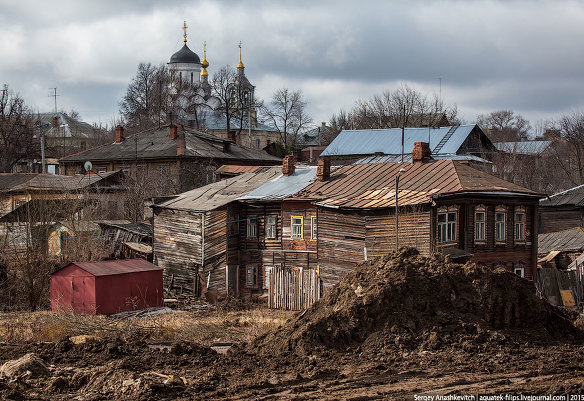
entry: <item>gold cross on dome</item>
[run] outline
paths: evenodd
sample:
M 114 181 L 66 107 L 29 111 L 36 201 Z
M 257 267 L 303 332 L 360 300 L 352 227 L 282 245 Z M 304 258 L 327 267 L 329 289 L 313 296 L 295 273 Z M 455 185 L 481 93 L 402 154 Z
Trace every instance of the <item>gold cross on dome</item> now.
M 186 22 L 185 20 L 182 28 L 184 32 L 184 42 L 186 45 L 187 41 L 187 27 L 188 29 Z

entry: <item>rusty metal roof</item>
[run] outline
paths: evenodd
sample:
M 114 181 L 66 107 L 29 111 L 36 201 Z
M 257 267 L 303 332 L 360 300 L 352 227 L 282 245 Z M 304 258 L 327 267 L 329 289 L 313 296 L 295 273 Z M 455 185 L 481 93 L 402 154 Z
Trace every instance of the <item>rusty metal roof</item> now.
M 425 163 L 384 163 L 349 165 L 331 172 L 331 177 L 325 181 L 316 181 L 289 199 L 312 199 L 318 201 L 317 205 L 332 207 L 357 208 L 385 208 L 395 206 L 395 178 L 401 168 L 405 170 L 399 177 L 399 205 L 408 205 L 429 203 L 434 196 L 467 192 L 485 192 L 539 195 L 530 190 L 508 182 L 460 162 L 449 160 L 439 160 Z
M 261 166 L 237 165 L 221 165 L 216 171 L 217 174 L 226 174 L 235 175 L 247 172 L 254 172 L 258 170 Z
M 102 276 L 123 274 L 150 271 L 158 271 L 163 269 L 143 259 L 128 259 L 124 260 L 113 260 L 93 262 L 74 262 L 64 267 L 75 265 L 82 269 L 95 276 Z M 64 269 L 60 269 L 52 274 L 55 274 Z
M 540 234 L 538 236 L 538 254 L 544 254 L 553 251 L 569 251 L 578 252 L 584 250 L 584 229 L 578 227 L 570 229 L 555 232 Z

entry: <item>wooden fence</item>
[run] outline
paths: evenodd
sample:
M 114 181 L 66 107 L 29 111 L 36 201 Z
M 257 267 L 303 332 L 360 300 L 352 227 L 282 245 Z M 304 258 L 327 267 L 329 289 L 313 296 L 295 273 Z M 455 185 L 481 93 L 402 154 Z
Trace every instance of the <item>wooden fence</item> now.
M 566 305 L 562 295 L 562 291 L 571 291 L 576 305 L 583 301 L 582 274 L 582 264 L 574 271 L 564 271 L 553 268 L 544 268 L 538 269 L 538 276 L 537 287 L 538 293 L 549 301 L 552 305 Z
M 270 270 L 268 278 L 268 306 L 272 308 L 290 310 L 303 310 L 309 307 L 321 297 L 321 288 L 320 279 L 316 270 L 300 268 L 292 269 L 285 267 L 275 266 Z

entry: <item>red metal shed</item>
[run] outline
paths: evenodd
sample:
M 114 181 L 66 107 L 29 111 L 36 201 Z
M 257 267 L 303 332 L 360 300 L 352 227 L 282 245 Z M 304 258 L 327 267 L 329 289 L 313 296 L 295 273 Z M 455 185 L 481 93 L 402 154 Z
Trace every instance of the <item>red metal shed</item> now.
M 51 275 L 51 311 L 72 312 L 86 314 L 111 314 L 129 310 L 143 309 L 149 307 L 163 306 L 163 269 L 143 259 L 131 259 L 129 260 L 115 260 L 95 262 L 79 262 L 71 263 Z

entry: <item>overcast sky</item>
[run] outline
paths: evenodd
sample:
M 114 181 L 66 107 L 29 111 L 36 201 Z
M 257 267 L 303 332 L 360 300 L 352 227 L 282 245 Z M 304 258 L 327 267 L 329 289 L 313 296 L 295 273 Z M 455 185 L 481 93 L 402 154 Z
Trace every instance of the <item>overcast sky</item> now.
M 64 0 L 60 1 L 0 0 L 0 85 L 6 84 L 36 110 L 49 112 L 54 107 L 49 88 L 57 87 L 59 109 L 78 110 L 84 121 L 110 123 L 118 116 L 119 103 L 140 62 L 165 63 L 182 45 L 182 24 L 185 19 L 188 26 L 188 46 L 202 58 L 203 41 L 207 41 L 207 55 L 210 76 L 223 65 L 236 66 L 238 59 L 237 42 L 242 41 L 246 75 L 256 87 L 256 94 L 266 100 L 276 88 L 302 89 L 309 104 L 309 111 L 315 122 L 325 121 L 341 109 L 349 110 L 357 101 L 406 83 L 428 94 L 437 93 L 442 78 L 442 96 L 447 105 L 456 104 L 462 117 L 469 122 L 474 122 L 478 114 L 500 109 L 511 109 L 523 115 L 534 125 L 538 120 L 556 117 L 566 112 L 584 109 L 584 1 L 429 1 L 240 1 Z

